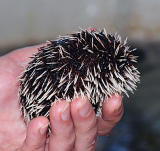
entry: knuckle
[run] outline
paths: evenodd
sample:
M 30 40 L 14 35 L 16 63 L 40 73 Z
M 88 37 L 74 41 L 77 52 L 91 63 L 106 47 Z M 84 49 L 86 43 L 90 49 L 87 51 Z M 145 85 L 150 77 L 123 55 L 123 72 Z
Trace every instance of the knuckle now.
M 37 150 L 35 151 L 42 149 L 43 147 L 43 145 L 41 144 L 36 144 L 32 146 L 32 150 L 34 151 Z
M 32 144 L 28 142 L 25 142 L 23 146 L 23 147 L 22 151 L 23 149 L 26 150 L 26 149 L 32 151 L 33 151 L 42 149 L 44 146 L 44 144 Z
M 97 129 L 93 128 L 95 129 L 93 129 L 90 131 L 86 133 L 82 136 L 80 137 L 84 137 L 82 138 L 87 141 L 85 142 L 90 145 L 94 143 L 92 142 L 97 139 Z M 80 135 L 80 134 L 79 133 L 79 135 Z
M 69 141 L 73 143 L 75 140 L 75 136 L 76 138 L 75 133 L 72 132 L 72 133 L 65 135 L 64 136 L 65 141 L 66 140 L 71 140 Z

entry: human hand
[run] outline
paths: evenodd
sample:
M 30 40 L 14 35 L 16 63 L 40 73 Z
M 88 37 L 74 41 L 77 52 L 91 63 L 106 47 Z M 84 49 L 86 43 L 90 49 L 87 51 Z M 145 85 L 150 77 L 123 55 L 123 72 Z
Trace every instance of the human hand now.
M 118 122 L 121 118 L 123 114 L 122 96 L 113 96 L 103 103 L 102 117 L 96 117 L 95 113 L 91 105 L 88 100 L 84 100 L 80 97 L 76 99 L 70 103 L 65 102 L 64 100 L 56 104 L 51 107 L 50 111 L 51 133 L 48 139 L 46 139 L 46 134 L 48 126 L 49 121 L 46 117 L 42 116 L 32 119 L 27 128 L 24 122 L 19 109 L 18 95 L 18 81 L 19 75 L 23 72 L 25 64 L 29 61 L 28 57 L 32 56 L 39 46 L 35 46 L 33 47 L 29 47 L 17 50 L 4 56 L 0 57 L 0 151 L 32 151 L 64 151 L 91 151 L 95 150 L 96 144 L 96 140 L 98 135 L 108 135 Z

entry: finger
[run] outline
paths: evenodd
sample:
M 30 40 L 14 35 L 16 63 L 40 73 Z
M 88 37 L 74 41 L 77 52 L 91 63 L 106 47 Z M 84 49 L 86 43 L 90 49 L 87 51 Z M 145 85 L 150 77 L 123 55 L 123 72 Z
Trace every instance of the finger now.
M 71 113 L 75 128 L 76 139 L 75 142 L 74 150 L 79 151 L 91 151 L 91 150 L 95 149 L 96 145 L 97 133 L 97 125 L 96 116 L 94 111 L 89 101 L 86 96 L 83 100 L 80 96 L 79 98 L 75 99 L 71 104 Z
M 22 147 L 22 151 L 44 151 L 45 148 L 46 136 L 47 131 L 49 122 L 47 118 L 45 117 L 39 116 L 41 117 L 38 117 L 32 120 L 29 124 L 27 130 L 26 138 Z
M 71 151 L 74 145 L 75 136 L 73 123 L 71 118 L 70 111 L 70 105 L 68 102 L 64 101 L 60 101 L 51 106 L 50 113 L 51 131 L 49 143 L 49 151 Z
M 102 112 L 102 118 L 98 118 L 98 135 L 108 135 L 115 126 L 120 120 L 123 114 L 124 108 L 123 110 L 123 106 L 122 97 L 120 95 L 118 96 L 113 95 L 110 99 L 109 97 L 108 100 L 103 103 Z

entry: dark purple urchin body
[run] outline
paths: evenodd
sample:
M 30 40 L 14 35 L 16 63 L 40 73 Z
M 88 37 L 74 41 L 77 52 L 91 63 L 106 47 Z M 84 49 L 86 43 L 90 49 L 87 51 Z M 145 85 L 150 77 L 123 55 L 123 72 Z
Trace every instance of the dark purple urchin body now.
M 65 36 L 61 36 L 56 40 L 48 42 L 47 46 L 42 47 L 38 49 L 38 52 L 34 55 L 32 61 L 28 65 L 26 69 L 21 78 L 21 83 L 19 92 L 20 96 L 20 102 L 22 111 L 24 115 L 26 121 L 29 122 L 33 118 L 42 115 L 49 117 L 49 110 L 53 102 L 63 99 L 70 101 L 74 98 L 80 95 L 88 97 L 97 115 L 101 113 L 102 102 L 106 99 L 113 94 L 119 94 L 124 93 L 128 96 L 127 91 L 133 92 L 133 89 L 136 89 L 136 83 L 139 82 L 139 73 L 135 67 L 133 66 L 136 61 L 136 56 L 133 55 L 133 51 L 126 45 L 126 41 L 122 43 L 120 36 L 109 34 L 103 30 L 100 32 L 93 30 L 82 30 L 82 31 L 72 34 Z

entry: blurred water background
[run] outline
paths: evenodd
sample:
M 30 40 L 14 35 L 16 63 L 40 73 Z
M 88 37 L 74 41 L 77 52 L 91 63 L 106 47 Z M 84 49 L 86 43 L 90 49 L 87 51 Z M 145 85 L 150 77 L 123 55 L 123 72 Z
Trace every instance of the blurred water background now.
M 15 49 L 44 42 L 47 40 L 54 39 L 59 35 L 64 35 L 79 30 L 79 27 L 84 29 L 92 26 L 98 29 L 106 28 L 107 32 L 112 33 L 118 32 L 124 40 L 127 35 L 130 44 L 133 48 L 137 47 L 137 55 L 139 55 L 139 60 L 138 67 L 141 73 L 141 82 L 138 86 L 137 90 L 134 95 L 131 93 L 129 98 L 124 98 L 125 112 L 122 120 L 113 131 L 111 135 L 107 137 L 99 137 L 98 144 L 96 151 L 160 151 L 160 72 L 160 5 L 160 1 L 158 0 L 110 0 L 80 0 L 82 1 L 70 0 L 65 1 L 59 0 L 26 0 L 28 1 L 20 0 L 11 0 L 13 1 L 6 0 L 4 1 L 0 0 L 0 56 Z

